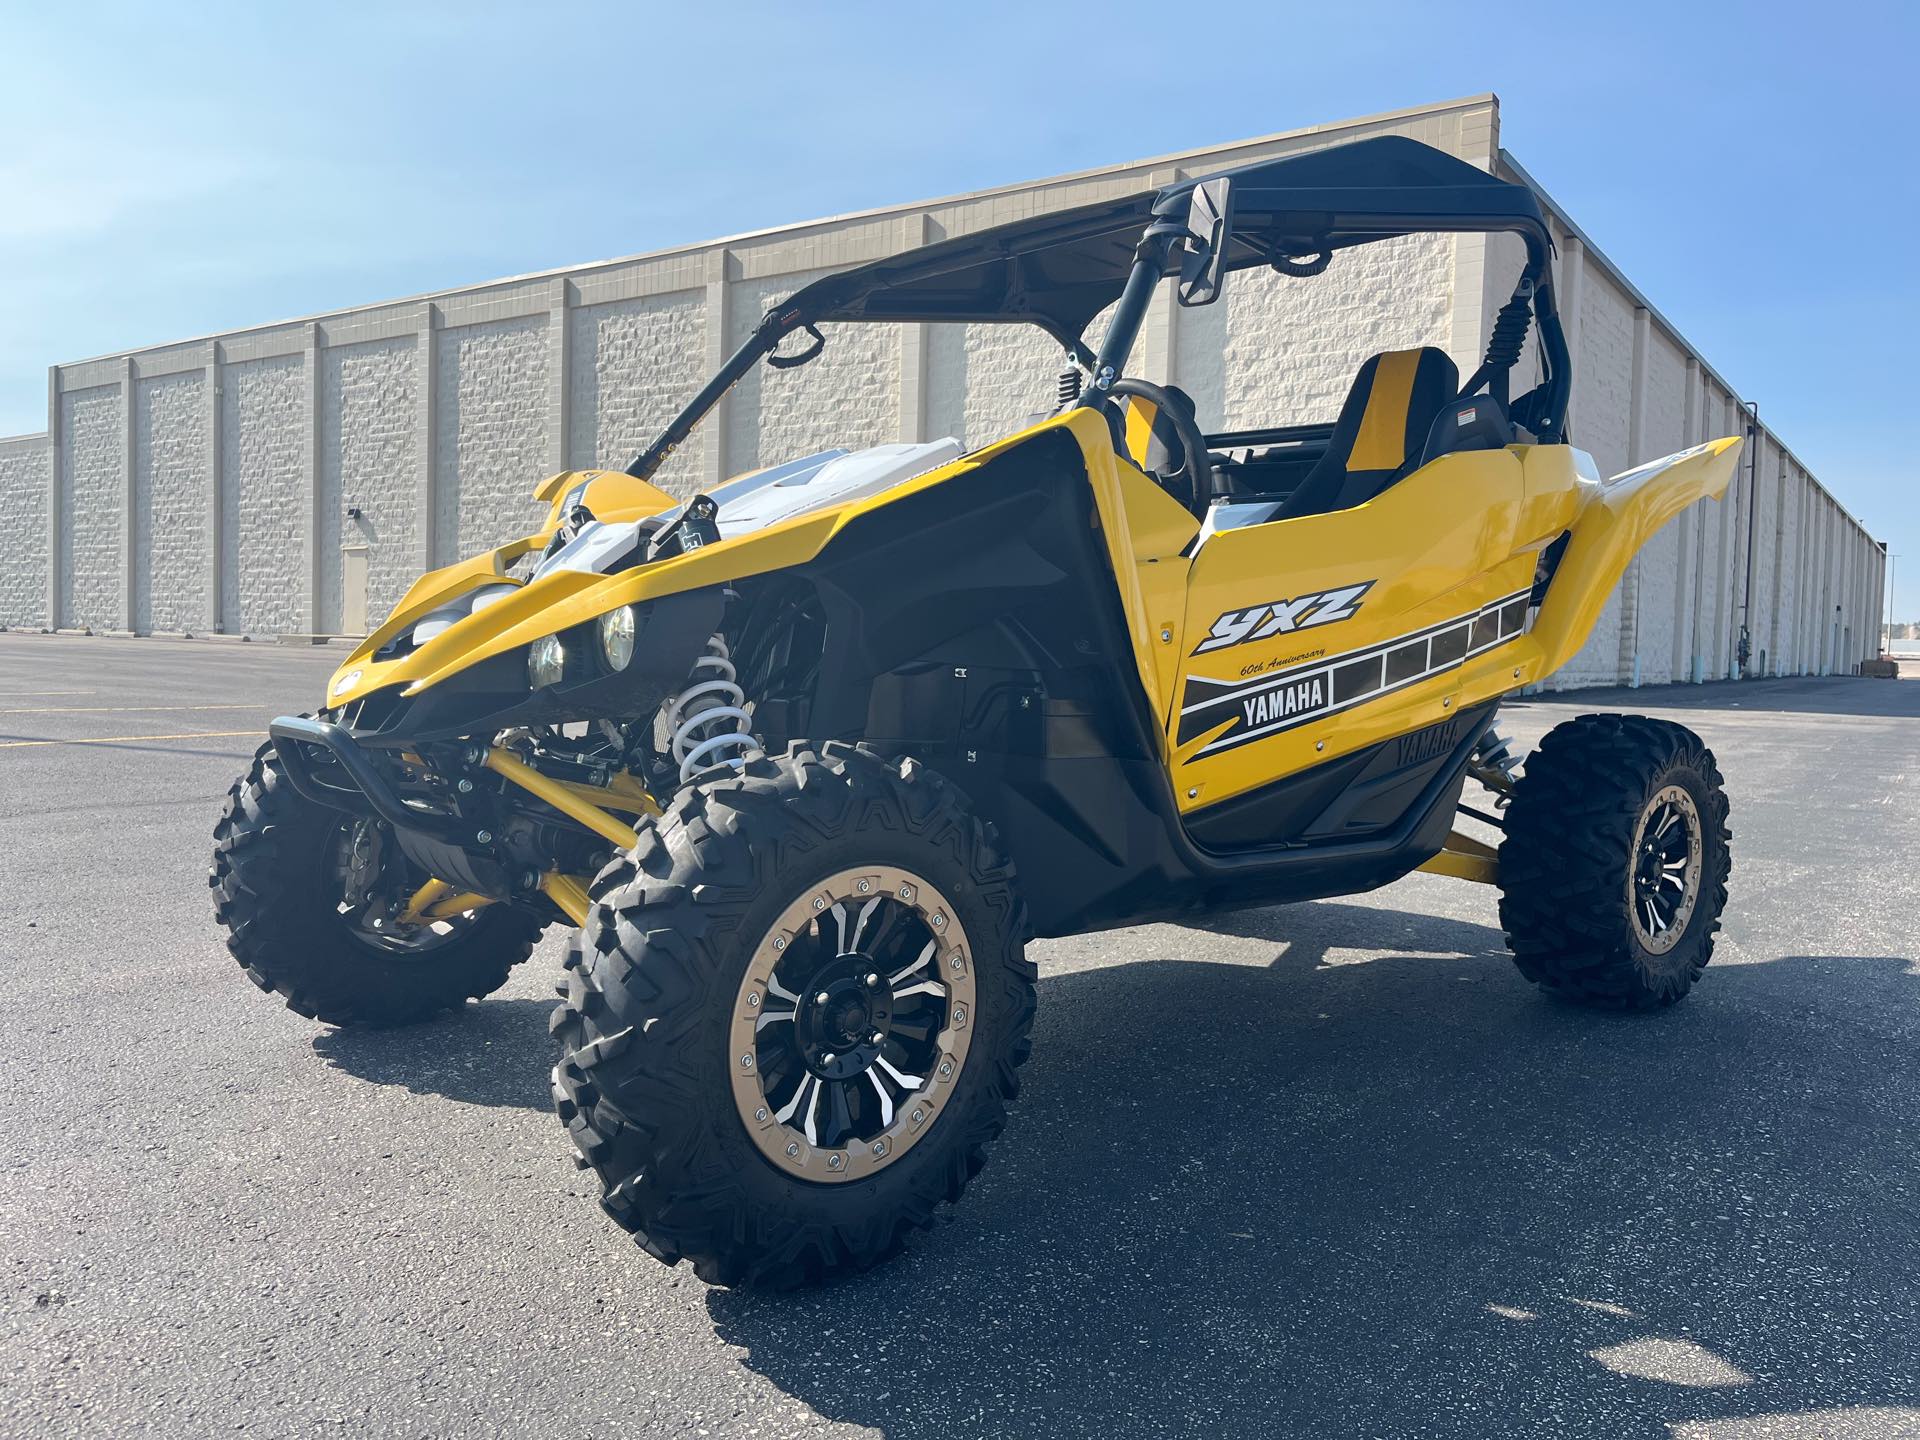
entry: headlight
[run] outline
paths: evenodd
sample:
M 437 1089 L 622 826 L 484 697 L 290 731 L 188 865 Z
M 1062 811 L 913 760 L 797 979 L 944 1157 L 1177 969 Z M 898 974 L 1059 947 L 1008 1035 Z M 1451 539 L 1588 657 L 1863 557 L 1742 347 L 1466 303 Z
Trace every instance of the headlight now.
M 565 661 L 564 647 L 557 636 L 549 635 L 536 640 L 529 649 L 527 667 L 530 685 L 537 689 L 557 684 L 563 677 Z
M 632 606 L 622 606 L 601 616 L 597 624 L 597 635 L 601 655 L 608 668 L 614 671 L 624 670 L 633 658 L 636 630 L 636 616 Z

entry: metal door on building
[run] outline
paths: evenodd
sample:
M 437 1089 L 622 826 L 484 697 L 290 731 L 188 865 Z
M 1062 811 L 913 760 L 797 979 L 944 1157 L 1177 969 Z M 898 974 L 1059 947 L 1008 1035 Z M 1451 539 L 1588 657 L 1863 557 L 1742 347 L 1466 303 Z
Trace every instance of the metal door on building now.
M 360 636 L 368 633 L 368 563 L 369 547 L 364 543 L 349 543 L 342 546 L 341 634 Z

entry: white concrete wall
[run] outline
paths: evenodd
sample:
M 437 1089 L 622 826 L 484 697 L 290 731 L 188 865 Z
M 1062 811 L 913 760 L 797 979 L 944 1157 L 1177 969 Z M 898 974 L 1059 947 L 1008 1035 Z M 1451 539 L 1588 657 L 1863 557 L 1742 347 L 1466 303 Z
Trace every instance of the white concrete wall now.
M 210 582 L 204 535 L 203 487 L 210 438 L 205 424 L 207 379 L 204 372 L 186 371 L 134 381 L 133 460 L 134 506 L 133 552 L 148 562 L 132 569 L 131 628 L 143 633 L 189 631 L 207 611 Z
M 367 544 L 369 553 L 368 595 L 370 614 L 385 614 L 417 576 L 424 535 L 416 505 L 420 489 L 412 465 L 419 408 L 417 336 L 403 335 L 328 347 L 319 351 L 321 394 L 318 421 L 319 482 L 316 506 L 318 599 L 315 610 L 320 626 L 331 628 L 343 611 L 341 546 L 348 541 Z M 367 518 L 355 521 L 345 515 L 349 506 L 361 509 Z
M 1606 475 L 1715 437 L 1740 436 L 1747 441 L 1739 470 L 1722 502 L 1702 501 L 1659 532 L 1636 558 L 1580 653 L 1542 687 L 1557 690 L 1591 685 L 1725 679 L 1745 674 L 1843 674 L 1878 651 L 1877 607 L 1884 592 L 1884 552 L 1638 291 L 1592 247 L 1578 227 L 1546 196 L 1557 234 L 1556 280 L 1576 373 L 1570 420 L 1573 442 L 1592 453 Z M 1491 261 L 1500 274 L 1487 288 L 1496 307 L 1519 264 L 1518 248 Z M 1509 179 L 1530 179 L 1503 151 L 1496 168 Z M 1744 626 L 1749 658 L 1743 672 L 1737 650 Z M 1838 578 L 1825 577 L 1829 550 Z
M 49 537 L 48 500 L 50 492 L 51 450 L 46 434 L 0 440 L 0 545 L 5 547 L 0 563 L 0 627 L 36 628 L 46 623 L 48 598 Z
M 62 624 L 120 629 L 126 625 L 125 591 L 127 543 L 123 479 L 126 433 L 123 386 L 96 385 L 64 392 L 57 398 L 60 442 L 55 452 L 59 497 L 57 560 L 64 583 L 58 619 Z
M 14 562 L 0 574 L 0 624 L 157 632 L 304 634 L 337 631 L 344 611 L 342 546 L 367 547 L 370 614 L 383 615 L 417 573 L 523 532 L 536 518 L 534 483 L 559 468 L 622 464 L 649 441 L 774 302 L 830 270 L 1041 211 L 1125 194 L 1257 159 L 1384 133 L 1408 134 L 1492 170 L 1515 171 L 1498 146 L 1498 104 L 1487 96 L 972 195 L 856 215 L 52 368 L 48 436 L 0 442 L 0 539 Z M 1765 430 L 1752 525 L 1744 471 L 1738 502 L 1690 512 L 1654 539 L 1559 685 L 1725 677 L 1743 616 L 1769 671 L 1848 666 L 1873 648 L 1878 549 Z M 1515 238 L 1414 237 L 1345 253 L 1325 276 L 1304 281 L 1244 270 L 1218 306 L 1181 311 L 1163 289 L 1135 350 L 1137 372 L 1186 386 L 1210 429 L 1331 418 L 1361 362 L 1381 349 L 1438 344 L 1470 372 L 1521 265 Z M 1051 407 L 1058 349 L 1030 326 L 829 326 L 827 355 L 803 371 L 755 369 L 660 475 L 675 494 L 818 448 L 953 434 L 978 445 Z M 1573 434 L 1608 473 L 1747 423 L 1729 388 L 1559 213 L 1561 299 L 1576 357 Z M 1748 533 L 1754 538 L 1752 600 L 1745 590 Z

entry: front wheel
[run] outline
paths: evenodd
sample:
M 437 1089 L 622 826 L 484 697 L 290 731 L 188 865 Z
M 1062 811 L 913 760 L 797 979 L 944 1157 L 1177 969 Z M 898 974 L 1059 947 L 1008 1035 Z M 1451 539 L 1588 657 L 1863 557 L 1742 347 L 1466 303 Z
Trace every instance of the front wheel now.
M 1711 957 L 1731 865 L 1727 801 L 1712 753 L 1698 735 L 1678 725 L 1641 716 L 1584 715 L 1555 727 L 1527 760 L 1505 818 L 1506 833 L 1499 851 L 1500 916 L 1518 968 L 1526 978 L 1567 999 L 1598 1008 L 1641 1011 L 1671 1005 L 1689 992 Z
M 410 866 L 386 825 L 321 806 L 297 792 L 270 743 L 259 751 L 248 773 L 233 785 L 217 827 L 210 876 L 217 921 L 228 931 L 228 949 L 258 987 L 279 994 L 299 1014 L 335 1025 L 393 1026 L 413 1022 L 499 989 L 512 967 L 527 958 L 544 925 L 539 917 L 501 903 L 417 925 L 397 921 L 410 893 L 429 878 Z
M 557 1106 L 581 1159 L 601 1177 L 604 1208 L 660 1260 L 688 1259 L 708 1282 L 782 1288 L 879 1263 L 970 1182 L 1016 1093 L 1034 1005 L 1033 968 L 1023 955 L 1027 917 L 992 829 L 968 811 L 957 789 L 915 762 L 886 760 L 855 746 L 831 744 L 749 762 L 739 775 L 688 788 L 593 885 L 593 907 L 554 1027 L 563 1049 L 554 1077 Z

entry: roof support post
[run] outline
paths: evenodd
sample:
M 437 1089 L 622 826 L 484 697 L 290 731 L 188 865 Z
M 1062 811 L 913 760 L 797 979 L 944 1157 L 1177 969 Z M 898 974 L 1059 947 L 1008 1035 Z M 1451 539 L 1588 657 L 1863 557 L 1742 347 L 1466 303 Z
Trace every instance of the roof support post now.
M 1177 349 L 1176 327 L 1179 310 L 1175 284 L 1164 280 L 1158 286 L 1149 302 L 1141 330 L 1139 356 L 1135 369 L 1136 373 L 1165 385 L 1177 383 L 1176 371 Z M 1178 183 L 1184 178 L 1178 170 L 1157 170 L 1150 177 L 1150 183 L 1159 189 Z

